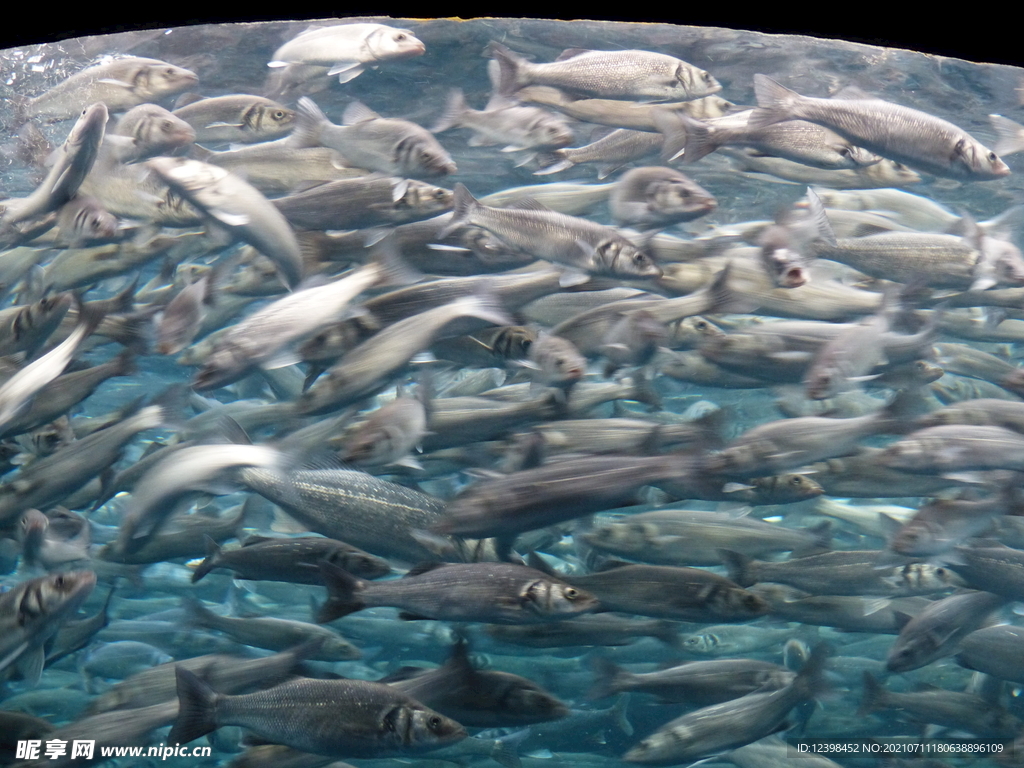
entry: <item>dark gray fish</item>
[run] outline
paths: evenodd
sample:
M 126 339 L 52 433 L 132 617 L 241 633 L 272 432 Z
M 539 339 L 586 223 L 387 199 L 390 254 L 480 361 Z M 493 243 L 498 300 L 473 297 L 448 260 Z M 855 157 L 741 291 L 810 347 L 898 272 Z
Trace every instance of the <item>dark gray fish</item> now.
M 400 580 L 369 582 L 359 580 L 332 564 L 322 564 L 321 569 L 328 586 L 328 600 L 319 612 L 318 621 L 325 622 L 368 607 L 381 606 L 397 607 L 414 619 L 430 618 L 453 621 L 476 621 L 505 624 L 530 624 L 552 621 L 597 610 L 599 603 L 589 592 L 575 588 L 561 579 L 524 566 L 505 563 L 423 563 L 411 570 Z
M 905 672 L 923 667 L 941 658 L 954 654 L 960 641 L 969 634 L 983 625 L 993 613 L 1007 601 L 1005 597 L 985 592 L 972 591 L 956 594 L 933 603 L 916 616 L 906 621 L 888 654 L 886 668 L 892 672 Z
M 655 765 L 672 765 L 715 754 L 722 750 L 745 745 L 769 735 L 780 727 L 792 709 L 802 702 L 813 699 L 825 691 L 824 670 L 830 650 L 826 645 L 819 645 L 796 677 L 785 687 L 769 692 L 757 692 L 689 713 L 663 726 L 631 749 L 622 758 L 627 762 Z
M 463 641 L 455 646 L 449 659 L 436 670 L 407 670 L 413 675 L 406 679 L 382 680 L 426 705 L 468 727 L 514 727 L 561 719 L 569 715 L 569 708 L 555 697 L 533 682 L 523 677 L 505 672 L 474 668 L 469 657 L 467 644 Z
M 1016 683 L 1024 683 L 1024 628 L 1012 625 L 1003 624 L 982 628 L 970 633 L 961 641 L 956 658 L 957 663 L 964 667 Z
M 323 537 L 302 537 L 290 538 L 252 535 L 243 540 L 241 548 L 223 549 L 211 539 L 207 539 L 207 557 L 196 567 L 192 579 L 195 584 L 214 569 L 229 569 L 240 579 L 279 581 L 306 584 L 323 584 L 317 564 L 322 561 L 331 562 L 360 578 L 376 578 L 387 574 L 392 570 L 387 561 L 343 542 Z
M 186 743 L 226 725 L 239 725 L 251 730 L 264 739 L 300 750 L 333 756 L 374 757 L 421 752 L 457 742 L 467 736 L 462 726 L 387 685 L 353 680 L 320 680 L 299 678 L 256 693 L 233 696 L 218 693 L 188 670 L 178 668 L 177 672 L 180 712 L 168 739 L 173 742 Z
M 701 622 L 732 621 L 746 621 L 766 613 L 769 607 L 764 600 L 724 577 L 706 570 L 695 568 L 642 565 L 614 562 L 606 570 L 596 573 L 563 577 L 571 583 L 594 594 L 603 609 L 659 618 Z M 534 554 L 530 562 L 537 563 L 540 559 Z
M 897 710 L 900 716 L 917 722 L 938 725 L 957 730 L 964 730 L 977 736 L 1001 739 L 1012 738 L 1020 729 L 1022 722 L 1001 706 L 989 702 L 976 694 L 952 691 L 929 685 L 918 691 L 905 693 L 886 690 L 869 671 L 863 672 L 864 696 L 856 715 L 863 716 L 871 713 Z
M 628 672 L 607 659 L 594 657 L 592 665 L 595 676 L 594 685 L 589 694 L 591 698 L 601 698 L 619 693 L 636 691 L 655 695 L 664 703 L 691 703 L 705 706 L 731 700 L 761 690 L 776 690 L 791 684 L 796 675 L 785 667 L 769 662 L 751 659 L 721 659 L 691 662 L 652 672 L 639 674 Z
M 587 281 L 585 275 L 603 275 L 633 278 L 652 278 L 661 276 L 661 269 L 640 249 L 608 227 L 584 219 L 537 208 L 499 209 L 481 205 L 461 183 L 455 186 L 455 207 L 452 221 L 446 228 L 446 234 L 466 225 L 480 227 L 490 232 L 509 247 L 570 268 L 571 273 L 562 280 L 564 286 Z

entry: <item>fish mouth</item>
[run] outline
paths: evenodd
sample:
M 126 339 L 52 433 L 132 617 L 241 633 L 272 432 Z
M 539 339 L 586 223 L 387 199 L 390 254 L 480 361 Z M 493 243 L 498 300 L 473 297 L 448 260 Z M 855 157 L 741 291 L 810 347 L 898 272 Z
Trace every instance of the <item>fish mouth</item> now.
M 784 272 L 781 281 L 782 287 L 789 288 L 796 288 L 804 285 L 809 281 L 805 270 L 801 267 L 791 267 Z

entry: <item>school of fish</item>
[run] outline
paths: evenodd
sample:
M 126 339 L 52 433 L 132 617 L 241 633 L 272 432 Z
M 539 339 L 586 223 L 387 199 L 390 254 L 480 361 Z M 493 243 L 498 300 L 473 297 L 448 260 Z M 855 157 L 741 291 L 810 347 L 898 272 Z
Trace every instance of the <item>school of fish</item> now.
M 1024 150 L 1024 71 L 845 43 L 691 27 L 583 22 L 338 19 L 140 31 L 4 51 L 0 142 L 0 765 L 367 766 L 538 768 L 716 764 L 752 768 L 870 766 L 1024 765 L 1024 369 L 1019 364 L 1024 336 L 1024 196 L 1017 153 Z M 819 751 L 795 757 L 793 739 L 817 739 Z M 963 743 L 922 759 L 914 745 Z

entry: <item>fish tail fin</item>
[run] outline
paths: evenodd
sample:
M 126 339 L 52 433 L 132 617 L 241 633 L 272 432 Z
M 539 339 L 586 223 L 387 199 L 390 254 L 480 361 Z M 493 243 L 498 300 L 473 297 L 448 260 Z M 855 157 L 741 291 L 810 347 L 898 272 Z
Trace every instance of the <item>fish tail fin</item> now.
M 191 579 L 192 583 L 196 583 L 212 571 L 215 566 L 215 561 L 221 550 L 220 546 L 209 535 L 205 535 L 204 538 L 206 550 L 206 556 L 202 562 L 196 567 Z
M 618 693 L 622 690 L 621 686 L 624 680 L 630 674 L 623 670 L 617 665 L 608 659 L 596 655 L 591 662 L 591 668 L 595 676 L 595 680 L 587 695 L 589 699 L 601 699 Z
M 316 618 L 317 623 L 326 623 L 362 609 L 366 605 L 356 596 L 361 587 L 362 582 L 338 566 L 327 561 L 320 561 L 319 567 L 327 589 L 328 597 L 317 613 Z
M 804 530 L 814 538 L 805 546 L 800 547 L 793 551 L 793 557 L 805 557 L 823 553 L 832 550 L 832 541 L 834 532 L 831 520 L 823 520 Z
M 753 79 L 755 94 L 759 108 L 753 111 L 748 121 L 748 129 L 755 130 L 795 118 L 794 111 L 802 97 L 797 93 L 783 86 L 774 80 L 762 74 L 755 74 Z
M 495 740 L 494 747 L 489 756 L 495 761 L 506 768 L 521 768 L 522 764 L 518 752 L 519 746 L 529 734 L 529 730 L 525 729 Z
M 855 716 L 862 717 L 874 712 L 886 709 L 887 705 L 885 701 L 886 694 L 886 690 L 869 671 L 863 671 L 864 696 Z
M 380 275 L 376 285 L 384 287 L 413 285 L 423 279 L 424 275 L 407 263 L 403 258 L 394 236 L 390 233 L 372 246 L 372 261 L 378 265 Z
M 176 670 L 177 689 L 179 701 L 179 710 L 177 719 L 168 737 L 169 741 L 177 743 L 187 743 L 213 731 L 218 727 L 216 716 L 216 706 L 219 695 L 195 674 L 179 666 Z
M 718 549 L 717 552 L 727 570 L 728 578 L 738 585 L 745 588 L 757 583 L 757 579 L 753 577 L 750 571 L 751 558 L 735 551 L 724 549 Z
M 793 683 L 800 695 L 806 700 L 815 699 L 828 691 L 830 686 L 825 676 L 825 669 L 827 660 L 833 653 L 832 647 L 827 643 L 822 642 L 817 644 L 812 650 L 809 658 L 797 675 Z
M 500 299 L 491 291 L 484 289 L 461 301 L 465 302 L 465 314 L 494 324 L 498 326 L 507 326 L 514 325 L 515 321 L 508 314 L 501 304 Z
M 447 99 L 444 110 L 433 127 L 430 129 L 432 133 L 440 133 L 459 126 L 463 115 L 467 110 L 467 105 L 463 91 L 459 88 L 450 89 Z
M 707 289 L 708 308 L 706 314 L 730 314 L 735 313 L 744 314 L 754 312 L 757 308 L 757 303 L 750 295 L 738 292 L 730 286 L 730 278 L 732 270 L 732 263 L 728 262 L 715 276 Z
M 450 223 L 442 229 L 438 236 L 439 240 L 446 238 L 460 228 L 468 223 L 473 212 L 480 204 L 460 181 L 454 187 L 453 214 Z
M 837 245 L 837 239 L 832 226 L 827 216 L 825 207 L 818 195 L 809 186 L 807 193 L 808 206 L 812 221 L 819 239 L 823 240 L 833 247 Z
M 677 626 L 673 622 L 666 620 L 659 620 L 652 636 L 669 646 L 673 648 L 678 648 L 680 644 L 680 639 Z
M 654 388 L 651 381 L 644 375 L 641 372 L 637 371 L 632 378 L 633 384 L 632 390 L 628 398 L 627 398 L 659 410 L 662 408 L 662 399 L 660 395 Z
M 298 102 L 295 125 L 287 141 L 289 145 L 298 148 L 317 147 L 321 146 L 321 131 L 325 124 L 329 124 L 329 120 L 316 103 L 308 97 L 301 97 Z
M 993 150 L 998 156 L 1004 156 L 1024 150 L 1024 126 L 1000 115 L 992 114 L 989 116 L 990 122 L 998 137 Z
M 627 708 L 630 698 L 629 693 L 622 693 L 618 698 L 612 708 L 611 718 L 616 727 L 623 733 L 628 736 L 632 736 L 634 732 L 634 728 L 627 717 Z
M 713 129 L 708 125 L 680 112 L 671 111 L 664 108 L 655 108 L 654 113 L 654 124 L 664 137 L 664 141 L 661 154 L 662 161 L 671 161 L 682 155 L 682 162 L 690 164 L 715 151 L 721 143 L 713 140 Z
M 497 81 L 499 85 L 496 90 L 507 95 L 525 84 L 522 77 L 524 65 L 528 64 L 527 60 L 513 52 L 502 44 L 492 41 L 485 50 L 485 55 L 493 59 L 498 63 L 499 71 Z

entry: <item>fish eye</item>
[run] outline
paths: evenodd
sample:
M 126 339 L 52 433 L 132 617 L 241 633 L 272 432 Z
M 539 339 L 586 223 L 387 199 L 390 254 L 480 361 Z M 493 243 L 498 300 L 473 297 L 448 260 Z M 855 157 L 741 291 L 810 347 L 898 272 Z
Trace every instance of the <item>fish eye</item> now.
M 790 484 L 795 486 L 797 485 L 801 485 L 802 483 L 802 478 L 798 476 L 796 477 L 791 478 L 790 483 Z
M 400 33 L 396 35 L 394 39 L 397 41 L 403 41 L 406 39 L 406 35 L 402 33 Z
M 435 199 L 439 199 L 439 200 L 444 198 L 446 194 L 446 190 L 440 188 L 435 191 L 433 195 Z
M 579 596 L 579 592 L 575 588 L 567 587 L 563 593 L 565 598 L 569 600 L 575 600 Z
M 647 258 L 641 253 L 636 253 L 633 257 L 634 263 L 639 264 L 644 262 Z
M 173 75 L 175 70 L 171 67 L 167 67 L 166 69 L 165 67 L 164 73 L 167 75 Z
M 427 724 L 429 729 L 435 731 L 440 729 L 441 725 L 441 717 L 434 715 L 429 718 Z
M 997 155 L 994 151 L 990 151 L 988 155 L 988 158 L 989 162 L 995 162 L 999 159 Z
M 273 117 L 276 119 L 284 119 L 286 115 L 284 111 L 282 110 L 275 110 L 274 114 L 273 112 Z
M 62 588 L 65 586 L 66 580 L 64 576 L 60 575 L 55 579 L 54 583 L 57 588 Z

